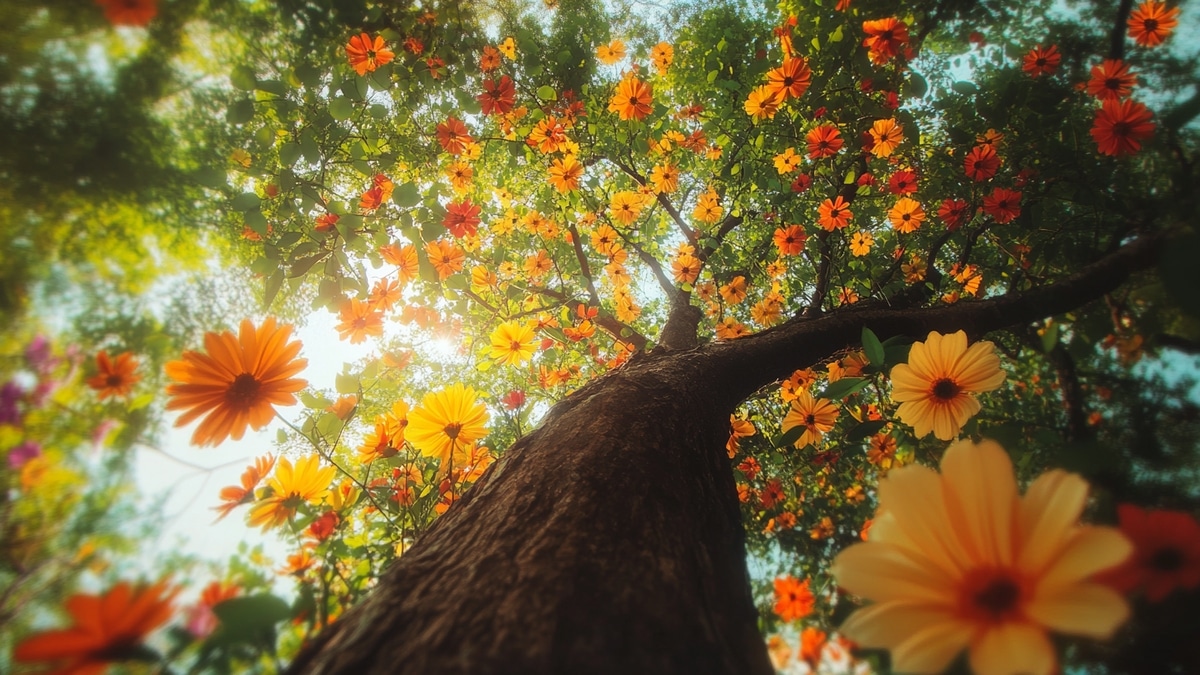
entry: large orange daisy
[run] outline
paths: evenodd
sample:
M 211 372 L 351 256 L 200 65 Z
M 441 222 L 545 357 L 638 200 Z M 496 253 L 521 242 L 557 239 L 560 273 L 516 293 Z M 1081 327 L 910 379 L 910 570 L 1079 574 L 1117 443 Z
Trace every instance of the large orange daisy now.
M 853 613 L 839 630 L 862 647 L 889 649 L 896 672 L 940 673 L 966 648 L 972 670 L 982 675 L 1016 673 L 1047 675 L 1057 672 L 1055 650 L 1047 635 L 1048 631 L 1103 639 L 1111 635 L 1130 613 L 1121 595 L 1091 579 L 1094 574 L 1123 562 L 1133 547 L 1115 528 L 1082 526 L 1077 523 L 1087 500 L 1088 484 L 1080 477 L 1057 469 L 1041 475 L 1020 497 L 1008 454 L 997 443 L 961 441 L 950 446 L 941 459 L 941 474 L 919 464 L 892 470 L 878 487 L 878 507 L 867 542 L 850 546 L 836 557 L 831 569 L 841 588 L 874 603 Z
M 277 324 L 274 318 L 268 318 L 257 329 L 248 318 L 242 322 L 238 336 L 229 331 L 205 334 L 205 353 L 185 350 L 181 360 L 166 364 L 166 374 L 177 383 L 168 386 L 167 410 L 184 410 L 175 425 L 182 426 L 203 417 L 192 437 L 192 444 L 216 446 L 231 436 L 235 441 L 242 438 L 248 425 L 257 430 L 267 426 L 274 414 L 274 405 L 292 405 L 296 403 L 295 393 L 308 385 L 305 380 L 292 377 L 306 368 L 307 360 L 297 357 L 303 343 L 289 340 L 293 327 Z
M 1178 23 L 1177 19 L 1180 12 L 1178 7 L 1168 8 L 1165 2 L 1157 0 L 1146 0 L 1130 13 L 1128 21 L 1128 34 L 1135 39 L 1138 45 L 1152 47 L 1159 45 L 1169 36 Z
M 982 408 L 973 394 L 997 389 L 1006 378 L 991 342 L 982 341 L 968 347 L 966 333 L 961 331 L 947 335 L 931 331 L 925 341 L 912 344 L 907 364 L 898 364 L 891 371 L 893 400 L 901 403 L 897 413 L 902 421 L 912 426 L 917 437 L 923 437 L 932 431 L 939 440 L 950 440 L 955 438 L 967 420 Z
M 630 76 L 621 80 L 607 107 L 610 112 L 616 112 L 621 120 L 628 120 L 632 119 L 641 120 L 651 113 L 652 95 L 652 88 L 650 84 L 634 77 Z

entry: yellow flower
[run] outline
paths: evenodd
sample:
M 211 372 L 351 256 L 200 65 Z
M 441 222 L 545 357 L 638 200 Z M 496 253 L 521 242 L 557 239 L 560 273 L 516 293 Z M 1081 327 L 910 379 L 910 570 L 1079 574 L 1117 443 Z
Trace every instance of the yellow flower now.
M 932 431 L 939 440 L 951 440 L 957 436 L 963 424 L 982 408 L 972 394 L 995 390 L 1004 382 L 1005 376 L 991 342 L 981 341 L 968 348 L 966 333 L 961 331 L 948 335 L 930 332 L 925 342 L 913 343 L 907 364 L 897 364 L 891 372 L 893 400 L 902 403 L 897 411 L 901 420 L 913 427 L 917 437 L 923 437 Z
M 536 349 L 535 332 L 527 323 L 511 320 L 499 325 L 490 335 L 491 345 L 489 351 L 489 356 L 503 364 L 520 365 L 530 360 Z
M 487 434 L 487 412 L 482 403 L 477 402 L 475 390 L 458 383 L 445 389 L 425 395 L 420 406 L 410 412 L 407 433 L 409 442 L 426 456 L 439 457 L 444 464 L 454 449 L 471 445 Z
M 679 172 L 678 168 L 674 164 L 668 163 L 654 166 L 649 176 L 649 180 L 655 192 L 669 194 L 673 192 L 678 188 Z
M 773 119 L 778 110 L 781 99 L 780 91 L 771 89 L 768 85 L 762 85 L 751 91 L 744 105 L 745 112 L 755 120 Z
M 597 47 L 595 53 L 597 58 L 602 64 L 609 65 L 614 64 L 624 58 L 626 54 L 624 42 L 618 39 L 615 39 L 607 45 L 601 45 Z
M 632 191 L 620 191 L 613 195 L 610 205 L 610 212 L 613 218 L 622 224 L 627 226 L 633 223 L 639 216 L 644 203 L 642 196 Z
M 775 156 L 773 161 L 776 169 L 779 174 L 786 174 L 795 170 L 801 162 L 802 157 L 795 152 L 794 148 L 788 147 L 784 152 Z
M 723 212 L 723 208 L 718 201 L 718 196 L 716 192 L 710 188 L 704 193 L 699 196 L 697 204 L 693 211 L 693 217 L 702 222 L 711 224 L 716 222 L 720 219 Z
M 271 490 L 271 495 L 260 501 L 254 507 L 250 516 L 250 525 L 255 526 L 262 526 L 266 529 L 284 524 L 295 514 L 299 506 L 305 502 L 317 504 L 329 493 L 329 486 L 336 474 L 336 468 L 332 466 L 320 467 L 320 456 L 312 454 L 298 460 L 294 466 L 288 458 L 279 459 L 275 472 L 268 484 Z
M 889 649 L 895 671 L 930 674 L 943 671 L 963 649 L 968 649 L 970 666 L 977 675 L 1047 675 L 1056 671 L 1055 652 L 1046 631 L 1106 639 L 1130 613 L 1124 599 L 1112 589 L 1089 580 L 1097 573 L 1121 563 L 1133 549 L 1127 539 L 1113 528 L 1081 526 L 1077 522 L 1087 500 L 1087 483 L 1079 476 L 1056 470 L 1041 475 L 1021 498 L 1007 453 L 997 443 L 960 441 L 950 446 L 941 460 L 941 474 L 921 465 L 894 469 L 878 486 L 878 507 L 867 543 L 856 544 L 839 553 L 831 568 L 841 588 L 875 603 L 856 611 L 841 627 L 841 632 L 864 647 Z
M 510 60 L 515 60 L 516 48 L 514 37 L 507 37 L 504 41 L 497 46 L 497 48 L 504 57 Z
M 874 243 L 873 237 L 869 232 L 859 231 L 853 234 L 850 241 L 850 246 L 852 254 L 857 257 L 864 256 L 869 253 Z
M 796 398 L 791 402 L 791 407 L 782 424 L 782 430 L 785 434 L 790 430 L 798 426 L 806 427 L 804 433 L 796 440 L 794 445 L 799 448 L 816 443 L 820 440 L 823 434 L 831 430 L 839 414 L 837 407 L 830 400 L 823 398 L 815 399 L 806 389 L 796 390 Z

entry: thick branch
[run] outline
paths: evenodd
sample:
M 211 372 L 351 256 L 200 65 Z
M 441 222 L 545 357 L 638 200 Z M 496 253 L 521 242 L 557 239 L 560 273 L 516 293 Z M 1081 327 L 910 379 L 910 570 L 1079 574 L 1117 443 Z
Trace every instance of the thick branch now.
M 1110 34 L 1110 42 L 1109 59 L 1123 59 L 1124 54 L 1125 38 L 1128 19 L 1131 13 L 1133 5 L 1133 0 L 1121 0 L 1120 4 L 1118 8 L 1114 24 Z

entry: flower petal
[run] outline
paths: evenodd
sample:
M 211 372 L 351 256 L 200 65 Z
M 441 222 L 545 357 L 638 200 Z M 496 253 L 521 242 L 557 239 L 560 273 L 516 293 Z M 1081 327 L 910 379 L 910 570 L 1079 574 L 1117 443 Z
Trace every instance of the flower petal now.
M 1021 571 L 1034 577 L 1041 576 L 1046 567 L 1058 556 L 1067 542 L 1071 529 L 1075 527 L 1086 501 L 1088 485 L 1080 476 L 1059 470 L 1053 470 L 1039 476 L 1029 488 L 1020 504 L 1019 527 L 1024 548 L 1019 553 L 1017 564 Z
M 1045 626 L 1058 632 L 1101 639 L 1108 638 L 1128 618 L 1130 611 L 1127 603 L 1119 593 L 1104 585 L 1088 583 L 1072 585 L 1052 594 L 1038 596 L 1025 607 L 1027 615 Z
M 951 444 L 942 457 L 941 468 L 949 519 L 964 547 L 975 562 L 1007 567 L 1013 564 L 1012 522 L 1018 502 L 1017 488 L 1013 475 L 1012 463 L 1004 449 L 994 441 L 986 440 L 978 445 L 966 440 Z
M 980 640 L 971 646 L 969 662 L 975 675 L 1049 675 L 1055 670 L 1056 660 L 1054 651 L 1043 630 L 1032 624 L 1012 622 L 1001 624 L 987 631 Z

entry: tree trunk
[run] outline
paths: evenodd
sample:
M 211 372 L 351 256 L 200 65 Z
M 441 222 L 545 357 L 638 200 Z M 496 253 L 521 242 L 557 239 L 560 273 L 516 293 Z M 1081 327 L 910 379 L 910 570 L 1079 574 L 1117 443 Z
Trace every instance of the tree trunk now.
M 565 673 L 748 674 L 772 672 L 760 634 L 746 570 L 744 539 L 732 470 L 724 446 L 729 434 L 728 409 L 721 407 L 701 357 L 688 352 L 638 357 L 624 368 L 588 385 L 555 407 L 539 429 L 516 443 L 385 576 L 370 598 L 325 631 L 293 664 L 293 671 L 312 673 Z

